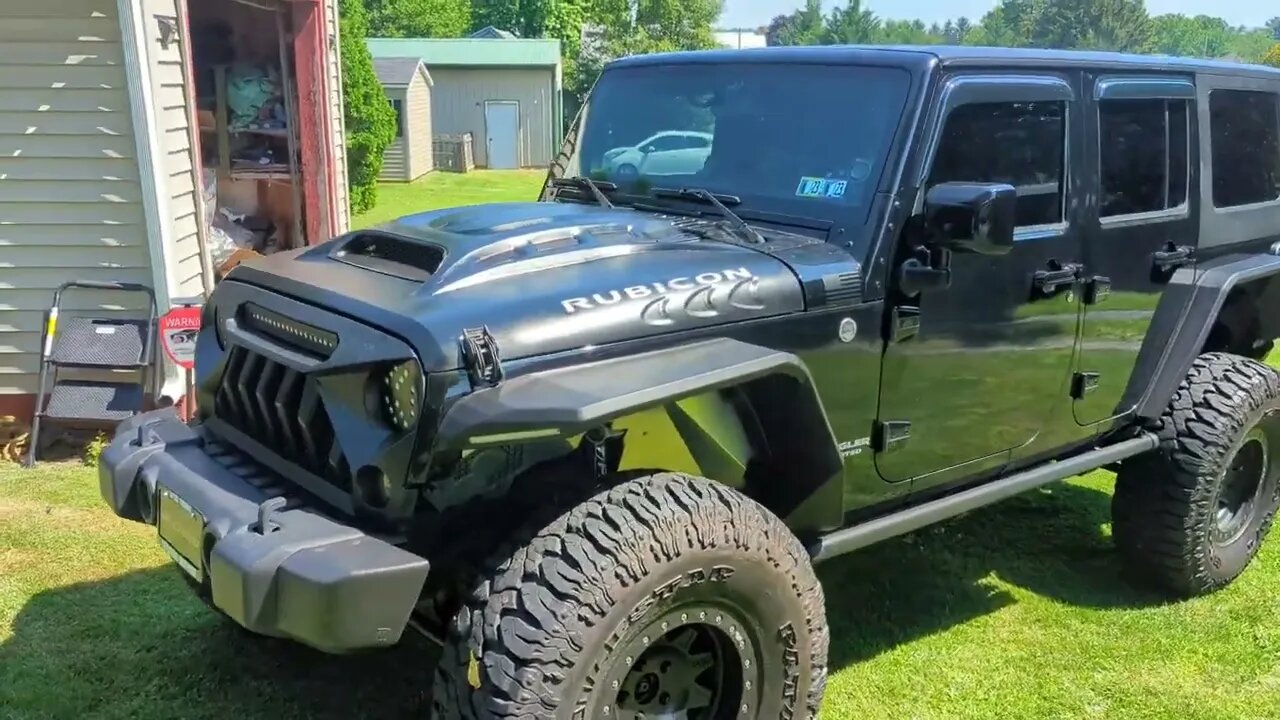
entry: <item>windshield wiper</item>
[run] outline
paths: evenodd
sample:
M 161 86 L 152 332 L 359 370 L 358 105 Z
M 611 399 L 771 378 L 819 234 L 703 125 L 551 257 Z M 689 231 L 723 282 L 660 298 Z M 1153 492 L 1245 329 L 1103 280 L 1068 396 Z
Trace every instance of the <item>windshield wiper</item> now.
M 717 194 L 702 188 L 681 188 L 677 189 L 661 188 L 654 188 L 651 193 L 655 197 L 664 197 L 700 201 L 712 205 L 734 226 L 750 241 L 754 243 L 765 243 L 764 237 L 729 208 L 729 204 L 736 205 L 741 203 L 741 199 L 736 196 Z
M 607 208 L 613 208 L 614 206 L 605 193 L 617 191 L 617 185 L 611 182 L 594 180 L 584 176 L 572 176 L 552 179 L 551 183 L 555 188 L 568 187 L 589 192 L 600 206 Z

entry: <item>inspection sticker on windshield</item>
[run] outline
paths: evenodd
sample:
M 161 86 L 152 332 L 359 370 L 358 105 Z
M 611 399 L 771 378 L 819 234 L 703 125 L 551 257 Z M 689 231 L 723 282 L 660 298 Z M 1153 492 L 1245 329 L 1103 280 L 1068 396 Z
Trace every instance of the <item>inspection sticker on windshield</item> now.
M 817 198 L 842 198 L 846 193 L 848 182 L 844 180 L 832 180 L 824 178 L 807 176 L 801 178 L 796 194 L 798 197 Z

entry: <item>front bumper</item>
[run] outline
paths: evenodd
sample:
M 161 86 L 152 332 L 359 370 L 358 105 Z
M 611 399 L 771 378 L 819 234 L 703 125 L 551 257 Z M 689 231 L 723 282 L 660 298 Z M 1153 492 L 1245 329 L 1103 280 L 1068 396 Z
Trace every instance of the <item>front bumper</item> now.
M 199 551 L 182 553 L 162 537 L 161 544 L 185 570 L 208 588 L 213 605 L 248 630 L 265 635 L 288 638 L 330 653 L 391 645 L 399 641 L 430 569 L 425 559 L 322 515 L 289 498 L 279 480 L 230 450 L 206 439 L 201 429 L 187 426 L 169 409 L 136 416 L 122 424 L 101 457 L 99 475 L 101 494 L 118 516 L 155 525 L 161 508 L 174 507 L 158 501 L 162 489 L 167 499 L 176 496 L 189 515 L 183 531 L 197 535 L 189 545 Z

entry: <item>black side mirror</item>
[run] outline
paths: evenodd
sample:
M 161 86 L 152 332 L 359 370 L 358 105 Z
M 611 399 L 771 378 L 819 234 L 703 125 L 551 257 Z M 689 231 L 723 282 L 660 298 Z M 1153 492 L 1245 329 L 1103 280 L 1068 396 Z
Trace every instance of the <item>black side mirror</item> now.
M 1006 184 L 980 183 L 942 183 L 931 188 L 926 195 L 924 211 L 926 227 L 930 235 L 930 242 L 956 252 L 995 255 L 1007 254 L 1013 247 L 1016 222 L 1017 193 L 1014 187 Z

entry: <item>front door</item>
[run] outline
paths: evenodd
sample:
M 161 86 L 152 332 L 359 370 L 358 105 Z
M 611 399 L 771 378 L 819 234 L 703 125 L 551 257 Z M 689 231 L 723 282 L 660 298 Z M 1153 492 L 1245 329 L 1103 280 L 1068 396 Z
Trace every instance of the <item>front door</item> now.
M 1100 193 L 1096 216 L 1089 221 L 1086 273 L 1103 291 L 1087 295 L 1074 391 L 1074 416 L 1081 426 L 1101 422 L 1130 409 L 1120 405 L 1157 305 L 1175 271 L 1192 263 L 1199 222 L 1193 211 L 1189 189 L 1199 182 L 1193 139 L 1195 134 L 1194 87 L 1192 78 L 1172 75 L 1151 77 L 1102 76 L 1088 79 L 1094 100 L 1087 116 L 1088 159 L 1097 158 Z
M 519 141 L 520 121 L 519 104 L 515 101 L 486 101 L 485 106 L 486 138 L 486 166 L 492 169 L 514 169 L 519 167 Z
M 1078 144 L 1077 77 L 1057 74 L 1043 76 L 956 76 L 945 82 L 939 131 L 927 133 L 934 148 L 923 172 L 922 195 L 941 182 L 992 182 L 1013 185 L 1018 191 L 1016 243 L 1006 255 L 951 254 L 951 284 L 908 297 L 899 291 L 891 299 L 881 385 L 876 467 L 885 481 L 913 480 L 913 490 L 945 483 L 1007 462 L 1011 450 L 1035 440 L 1054 410 L 1069 414 L 1066 386 L 1070 378 L 1079 307 L 1075 270 L 1083 254 L 1075 207 L 1078 192 L 1067 149 Z M 911 228 L 902 239 L 904 248 L 911 246 Z

